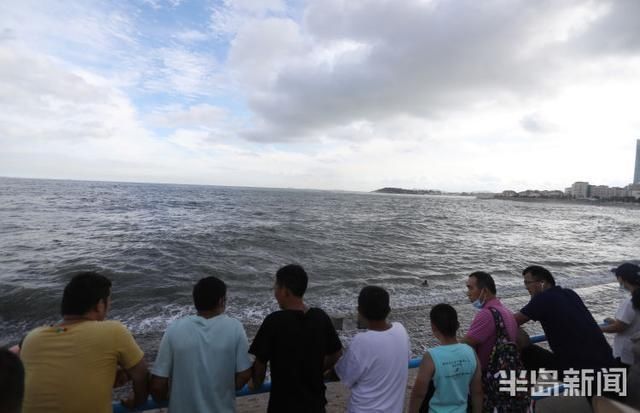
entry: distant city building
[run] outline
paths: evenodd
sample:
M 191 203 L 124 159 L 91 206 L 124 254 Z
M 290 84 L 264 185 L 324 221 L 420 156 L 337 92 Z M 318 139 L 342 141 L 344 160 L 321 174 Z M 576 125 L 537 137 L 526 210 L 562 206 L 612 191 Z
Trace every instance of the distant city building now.
M 562 198 L 564 197 L 564 193 L 562 191 L 558 190 L 542 190 L 541 193 L 542 197 L 549 198 Z
M 610 187 L 606 185 L 591 185 L 587 182 L 583 181 L 574 182 L 571 187 L 565 188 L 564 192 L 559 190 L 527 190 L 519 192 L 511 190 L 506 190 L 497 196 L 501 198 L 535 198 L 560 199 L 570 197 L 577 199 L 585 199 L 629 202 L 633 200 L 640 201 L 640 139 L 637 139 L 636 146 L 636 152 L 634 176 L 634 182 L 623 188 L 619 187 Z
M 604 185 L 591 185 L 587 182 L 575 182 L 571 187 L 567 187 L 564 191 L 558 190 L 527 190 L 519 192 L 511 190 L 505 190 L 495 196 L 499 198 L 522 198 L 563 199 L 572 197 L 576 199 L 604 200 L 609 201 L 631 201 L 631 197 L 640 200 L 640 184 L 631 184 L 623 188 L 619 187 L 611 187 Z
M 636 154 L 634 177 L 634 183 L 630 184 L 623 188 L 619 187 L 610 187 L 606 185 L 591 185 L 587 182 L 581 181 L 574 182 L 571 187 L 565 188 L 564 192 L 559 190 L 527 190 L 519 192 L 508 190 L 503 191 L 496 197 L 505 198 L 537 198 L 560 199 L 570 197 L 577 199 L 604 200 L 619 201 L 629 202 L 635 200 L 640 200 L 640 139 L 637 139 Z
M 496 194 L 492 193 L 484 192 L 478 192 L 473 194 L 478 198 L 476 199 L 491 199 L 495 198 Z
M 637 140 L 636 150 L 635 167 L 634 178 L 633 183 L 636 184 L 640 184 L 640 139 Z
M 588 182 L 584 182 L 578 181 L 579 182 L 575 182 L 572 186 L 572 196 L 577 199 L 584 199 L 589 197 L 589 188 L 590 186 Z
M 629 192 L 626 188 L 614 187 L 612 188 L 611 189 L 613 198 L 624 198 L 630 196 Z
M 610 197 L 610 189 L 608 186 L 604 185 L 589 185 L 589 190 L 588 192 L 590 197 L 595 198 L 602 199 L 606 199 Z
M 541 197 L 541 193 L 539 191 L 535 190 L 527 190 L 519 192 L 518 191 L 518 196 L 520 197 L 533 198 L 537 198 Z
M 626 195 L 636 199 L 640 199 L 640 184 L 632 184 L 628 186 L 627 186 L 626 190 L 628 195 Z

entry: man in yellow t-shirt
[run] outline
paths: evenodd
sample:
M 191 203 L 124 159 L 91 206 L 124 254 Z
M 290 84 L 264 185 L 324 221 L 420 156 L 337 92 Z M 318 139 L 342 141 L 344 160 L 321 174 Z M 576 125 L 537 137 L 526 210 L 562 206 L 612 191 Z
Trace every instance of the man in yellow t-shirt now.
M 61 307 L 63 319 L 60 323 L 51 326 L 36 328 L 27 335 L 22 346 L 21 357 L 25 367 L 25 394 L 22 413 L 50 412 L 71 413 L 81 412 L 112 413 L 112 390 L 118 367 L 125 370 L 133 382 L 133 395 L 122 402 L 130 408 L 147 400 L 147 367 L 143 357 L 143 353 L 126 327 L 118 321 L 104 321 L 110 306 L 111 281 L 96 272 L 85 272 L 74 276 L 65 288 Z

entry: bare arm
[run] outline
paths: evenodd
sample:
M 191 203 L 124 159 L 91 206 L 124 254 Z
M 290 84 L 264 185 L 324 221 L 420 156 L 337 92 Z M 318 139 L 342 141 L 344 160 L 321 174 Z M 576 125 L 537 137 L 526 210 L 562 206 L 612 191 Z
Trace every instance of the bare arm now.
M 458 341 L 460 341 L 462 343 L 468 344 L 471 347 L 475 349 L 476 347 L 479 343 L 476 339 L 473 338 L 468 335 L 466 335 Z
M 150 391 L 151 395 L 155 401 L 159 402 L 163 402 L 169 400 L 169 379 L 164 377 L 160 377 L 155 375 L 151 375 L 150 386 Z
M 420 407 L 427 393 L 430 383 L 435 371 L 435 367 L 432 359 L 429 353 L 425 353 L 422 359 L 414 384 L 410 397 L 408 413 L 418 413 Z
M 601 330 L 605 333 L 619 333 L 625 331 L 629 326 L 629 324 L 623 322 L 617 319 L 612 319 L 608 318 L 607 320 L 606 318 L 607 324 L 603 326 L 601 326 Z
M 530 319 L 526 316 L 520 312 L 517 312 L 513 314 L 518 325 L 521 325 L 529 321 Z
M 483 395 L 481 375 L 481 366 L 478 358 L 476 354 L 476 359 L 477 365 L 470 385 L 470 389 L 472 408 L 472 413 L 482 413 Z
M 145 402 L 148 396 L 148 369 L 144 358 L 135 365 L 127 370 L 129 377 L 131 377 L 133 386 L 133 395 L 127 399 L 122 401 L 125 406 L 129 408 L 137 406 Z
M 252 374 L 252 368 L 250 368 L 243 371 L 235 373 L 235 386 L 236 390 L 240 390 L 251 378 Z
M 341 349 L 337 351 L 324 357 L 324 361 L 323 370 L 325 372 L 332 369 L 335 365 L 341 356 L 343 352 L 343 350 Z
M 258 389 L 263 384 L 266 374 L 267 364 L 263 362 L 256 358 L 253 365 L 252 370 L 251 380 L 249 383 L 249 388 L 252 390 Z
M 519 327 L 517 332 L 516 341 L 516 345 L 519 352 L 523 349 L 531 345 L 532 344 L 529 336 L 527 332 L 521 327 Z
M 116 388 L 121 387 L 125 385 L 131 380 L 126 370 L 124 370 L 121 366 L 117 366 L 116 374 L 113 387 Z

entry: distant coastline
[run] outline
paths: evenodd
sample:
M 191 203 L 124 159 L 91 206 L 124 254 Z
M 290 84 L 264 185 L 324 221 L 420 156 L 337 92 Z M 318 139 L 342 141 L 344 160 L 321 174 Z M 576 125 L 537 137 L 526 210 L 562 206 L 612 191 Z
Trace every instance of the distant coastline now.
M 375 193 L 392 194 L 413 195 L 423 195 L 464 196 L 475 197 L 479 199 L 491 199 L 520 202 L 549 203 L 576 204 L 598 206 L 623 206 L 635 208 L 640 208 L 640 199 L 627 198 L 619 199 L 578 198 L 574 198 L 566 196 L 546 195 L 541 196 L 536 194 L 539 191 L 529 191 L 538 196 L 527 195 L 509 195 L 507 196 L 502 193 L 476 192 L 447 192 L 439 190 L 427 189 L 408 189 L 392 187 L 386 187 L 370 192 Z
M 566 197 L 564 198 L 536 198 L 514 197 L 506 197 L 497 195 L 489 199 L 508 201 L 530 203 L 547 203 L 570 204 L 574 204 L 596 206 L 618 206 L 634 208 L 640 208 L 640 202 L 636 201 L 607 200 L 597 199 L 578 199 Z
M 424 189 L 408 189 L 392 187 L 385 187 L 370 192 L 374 193 L 395 194 L 418 195 L 435 195 L 458 196 L 477 196 L 482 195 L 478 193 L 460 192 L 445 192 L 440 190 Z

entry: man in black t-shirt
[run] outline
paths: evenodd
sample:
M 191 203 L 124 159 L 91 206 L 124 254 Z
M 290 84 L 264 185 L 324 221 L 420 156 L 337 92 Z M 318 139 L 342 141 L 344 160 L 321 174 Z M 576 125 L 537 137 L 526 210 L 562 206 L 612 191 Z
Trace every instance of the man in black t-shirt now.
M 255 357 L 251 387 L 256 388 L 262 384 L 266 373 L 267 363 L 270 363 L 272 387 L 267 411 L 271 413 L 303 412 L 316 413 L 324 413 L 326 403 L 323 373 L 327 370 L 331 369 L 341 355 L 342 346 L 332 322 L 326 313 L 318 308 L 307 308 L 302 298 L 307 287 L 308 278 L 304 269 L 298 265 L 288 265 L 277 270 L 274 288 L 274 295 L 281 309 L 267 316 L 258 331 L 249 350 Z
M 540 266 L 530 266 L 523 271 L 524 283 L 531 296 L 530 302 L 514 315 L 519 325 L 531 320 L 540 322 L 553 353 L 534 345 L 522 349 L 522 360 L 528 370 L 537 370 L 541 368 L 563 371 L 570 368 L 577 369 L 598 369 L 616 366 L 611 348 L 595 320 L 581 299 L 573 290 L 556 286 L 554 278 L 549 271 Z

